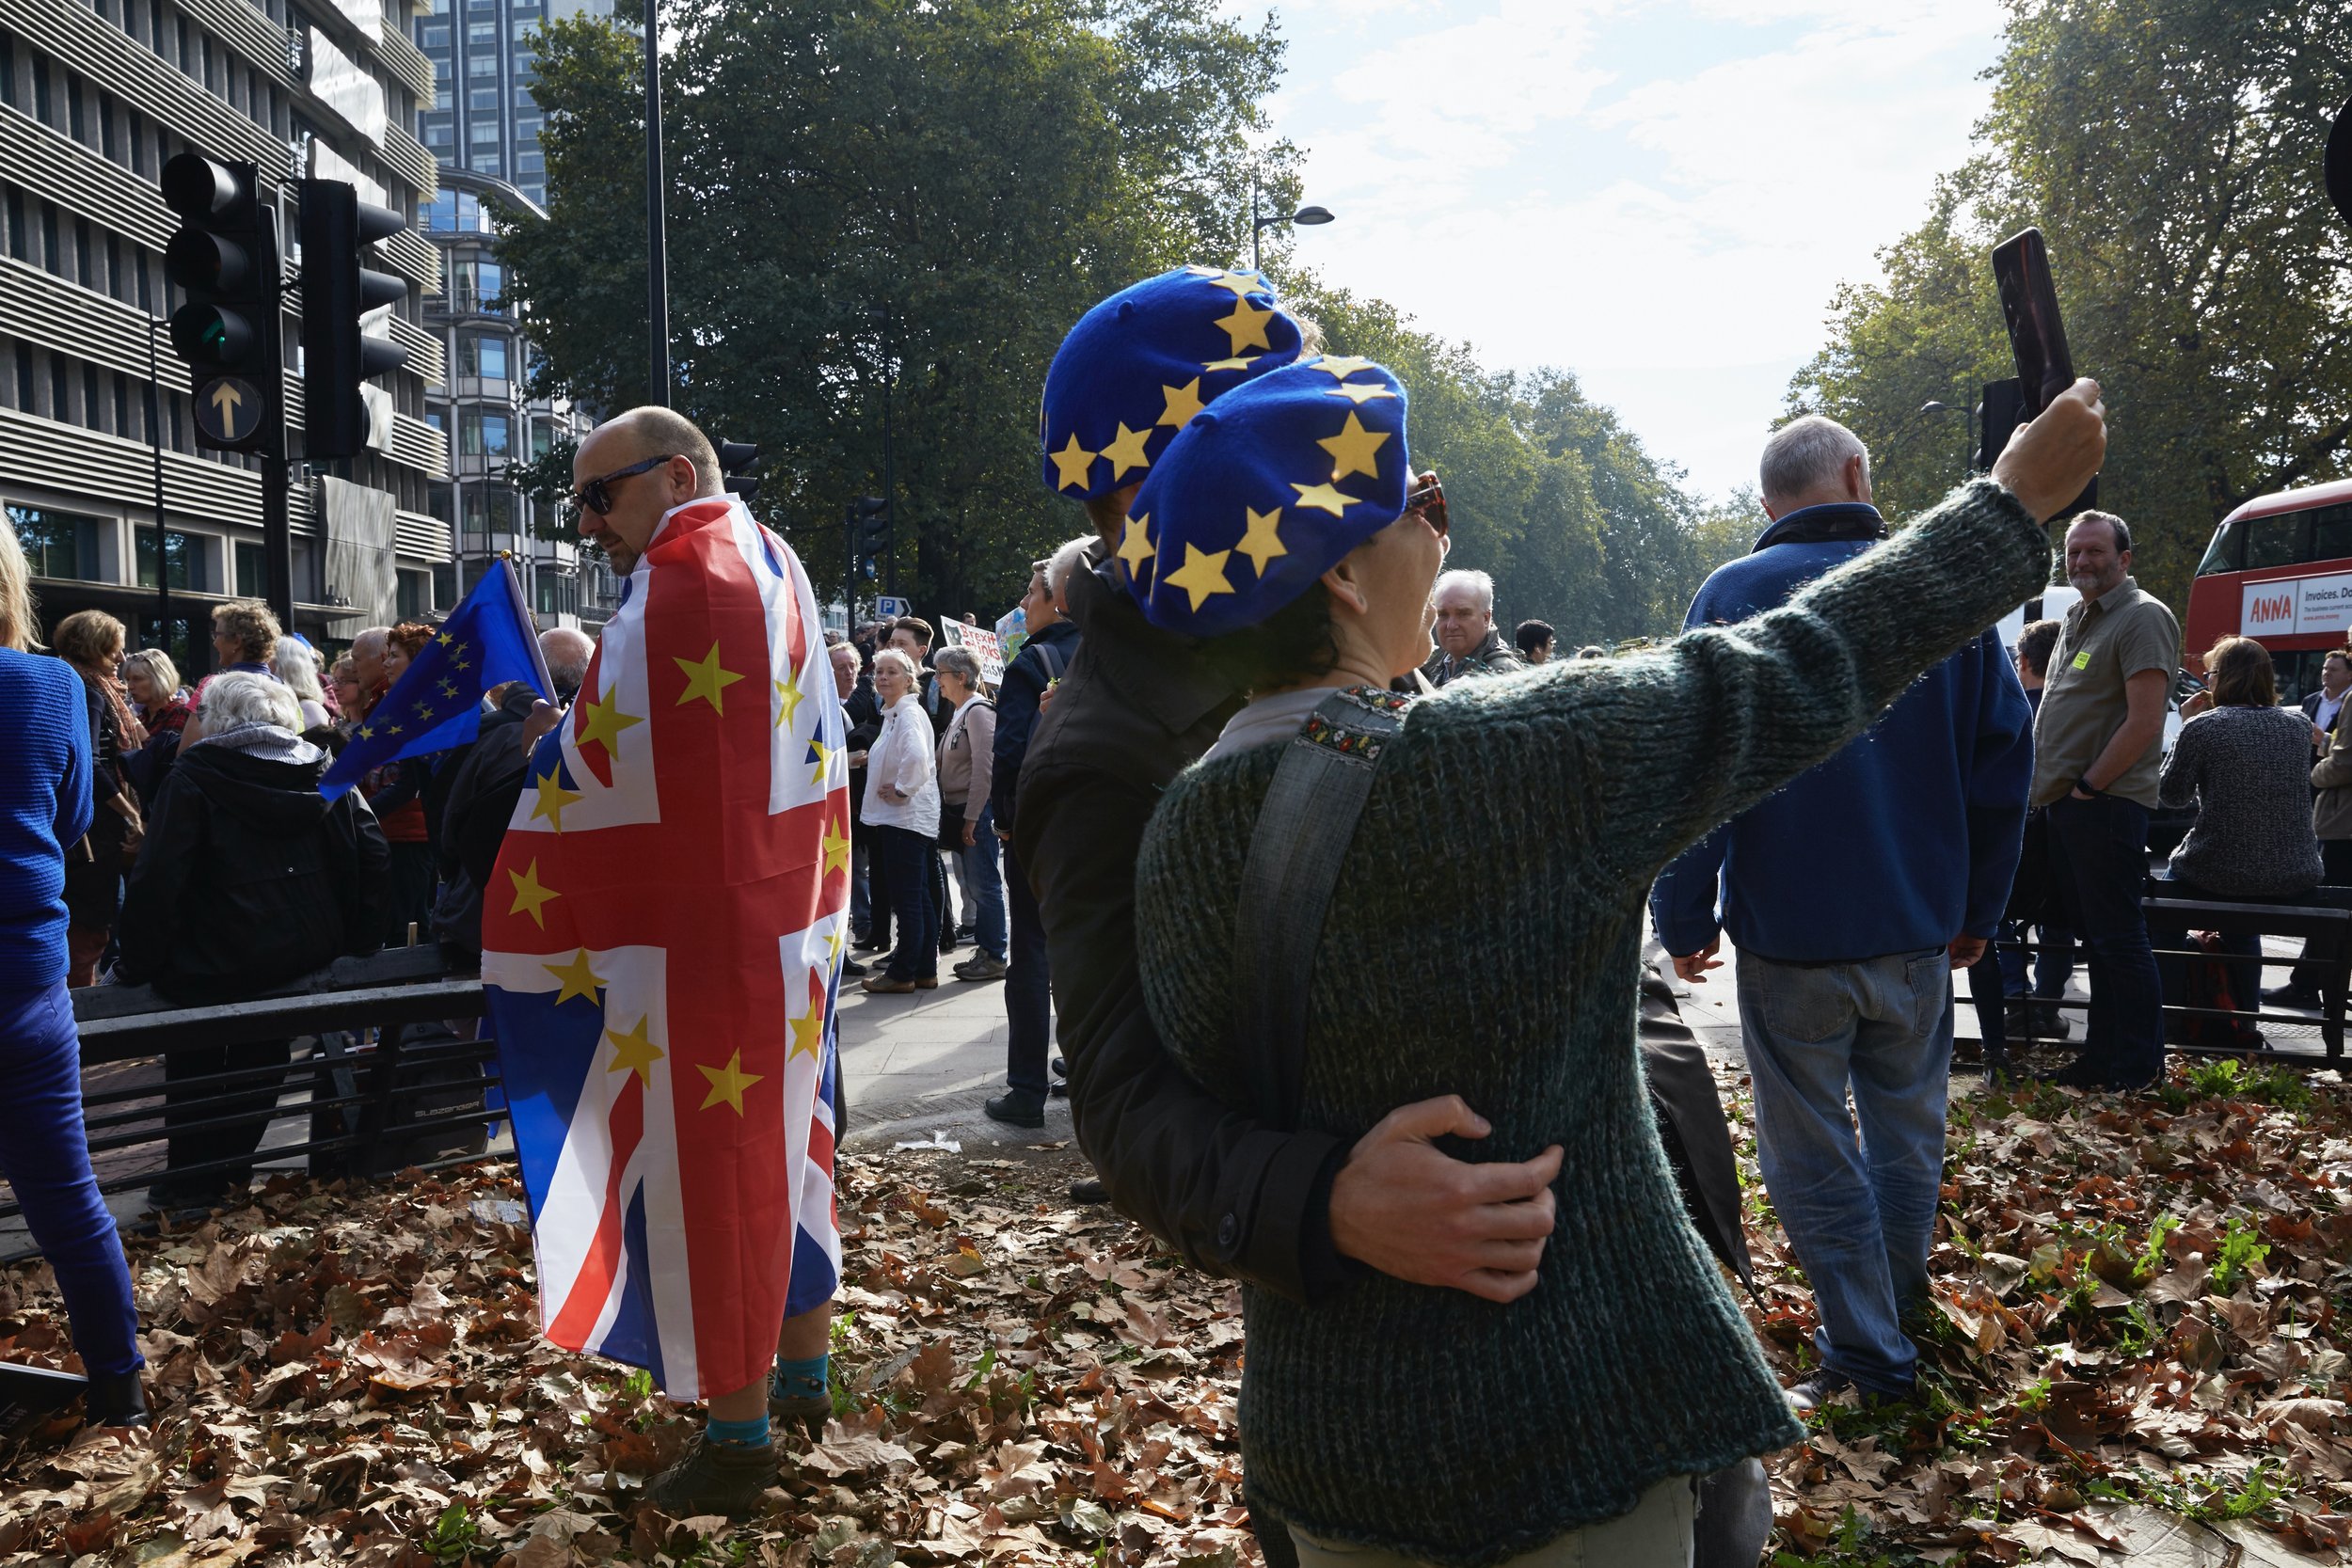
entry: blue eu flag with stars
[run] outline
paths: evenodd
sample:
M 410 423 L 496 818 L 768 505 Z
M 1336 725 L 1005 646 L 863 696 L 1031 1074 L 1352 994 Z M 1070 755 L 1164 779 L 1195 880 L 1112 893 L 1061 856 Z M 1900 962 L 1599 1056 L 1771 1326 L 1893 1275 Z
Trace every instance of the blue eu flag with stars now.
M 355 786 L 372 769 L 397 759 L 437 752 L 472 742 L 478 733 L 485 693 L 500 685 L 519 679 L 551 701 L 552 688 L 511 560 L 501 556 L 354 733 L 349 743 L 321 781 L 321 793 L 331 800 Z

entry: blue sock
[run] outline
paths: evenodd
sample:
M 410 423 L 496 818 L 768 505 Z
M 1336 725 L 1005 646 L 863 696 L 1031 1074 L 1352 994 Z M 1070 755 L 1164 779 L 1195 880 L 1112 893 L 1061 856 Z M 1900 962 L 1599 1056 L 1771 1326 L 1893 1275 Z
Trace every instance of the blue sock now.
M 829 1390 L 829 1354 L 821 1354 L 816 1357 L 798 1360 L 777 1359 L 771 1385 L 774 1398 L 825 1397 Z
M 764 1413 L 750 1419 L 732 1421 L 710 1418 L 707 1423 L 707 1437 L 711 1442 L 747 1448 L 766 1447 L 771 1441 L 769 1419 Z

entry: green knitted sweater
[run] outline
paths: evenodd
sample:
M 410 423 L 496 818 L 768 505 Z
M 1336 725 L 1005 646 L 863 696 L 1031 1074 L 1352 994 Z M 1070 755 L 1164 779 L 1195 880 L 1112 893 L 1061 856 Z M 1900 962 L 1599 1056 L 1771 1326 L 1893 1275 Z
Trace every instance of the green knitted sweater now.
M 1252 1503 L 1314 1534 L 1465 1568 L 1493 1563 L 1629 1510 L 1660 1479 L 1712 1471 L 1801 1436 L 1721 1275 L 1685 1217 L 1647 1106 L 1635 1043 L 1644 898 L 1654 876 L 1679 849 L 1858 736 L 1921 673 L 2044 584 L 2051 559 L 2046 532 L 2001 487 L 1979 480 L 1896 537 L 1757 620 L 1692 631 L 1653 653 L 1456 684 L 1412 705 L 1386 753 L 1332 899 L 1311 978 L 1302 1123 L 1353 1141 L 1398 1104 L 1457 1092 L 1493 1125 L 1488 1138 L 1450 1150 L 1470 1159 L 1523 1160 L 1562 1143 L 1557 1219 L 1535 1290 L 1509 1306 L 1373 1275 L 1319 1307 L 1249 1289 L 1241 1436 Z M 1232 963 L 1237 898 L 1253 824 L 1283 748 L 1272 744 L 1195 766 L 1171 784 L 1150 825 L 1137 871 L 1138 944 L 1148 1003 L 1168 1047 L 1196 1081 L 1238 1106 L 1247 1102 Z

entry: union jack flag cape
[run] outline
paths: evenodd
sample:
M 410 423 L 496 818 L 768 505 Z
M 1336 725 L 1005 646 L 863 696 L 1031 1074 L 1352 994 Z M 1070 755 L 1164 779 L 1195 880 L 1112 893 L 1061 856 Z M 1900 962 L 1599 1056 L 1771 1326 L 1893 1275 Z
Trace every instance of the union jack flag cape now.
M 630 577 L 567 721 L 539 742 L 484 903 L 484 973 L 532 1216 L 543 1331 L 554 1344 L 646 1368 L 675 1399 L 707 1398 L 756 1383 L 771 1366 L 780 1322 L 831 1298 L 841 1258 L 833 1186 L 837 983 L 846 926 L 850 842 L 844 729 L 809 581 L 793 553 L 730 496 L 698 500 L 669 513 Z

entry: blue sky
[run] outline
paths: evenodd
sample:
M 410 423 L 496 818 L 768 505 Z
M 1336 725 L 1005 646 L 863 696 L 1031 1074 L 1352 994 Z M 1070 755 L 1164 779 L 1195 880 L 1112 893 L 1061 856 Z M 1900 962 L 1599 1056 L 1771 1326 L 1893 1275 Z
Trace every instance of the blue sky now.
M 1489 366 L 1573 370 L 1590 396 L 1615 406 L 1656 455 L 1685 467 L 1693 488 L 1719 497 L 1752 477 L 1756 453 L 1794 370 L 1820 347 L 1826 308 L 1838 282 L 1877 277 L 1876 252 L 1923 215 L 1934 174 L 1961 163 L 1990 90 L 1978 76 L 1998 53 L 1997 0 L 1293 0 L 1276 13 L 1290 45 L 1285 84 L 1270 104 L 1277 131 L 1306 149 L 1306 199 L 1332 208 L 1338 223 L 1299 231 L 1298 257 L 1336 283 L 1391 300 L 1425 329 L 1471 343 Z

